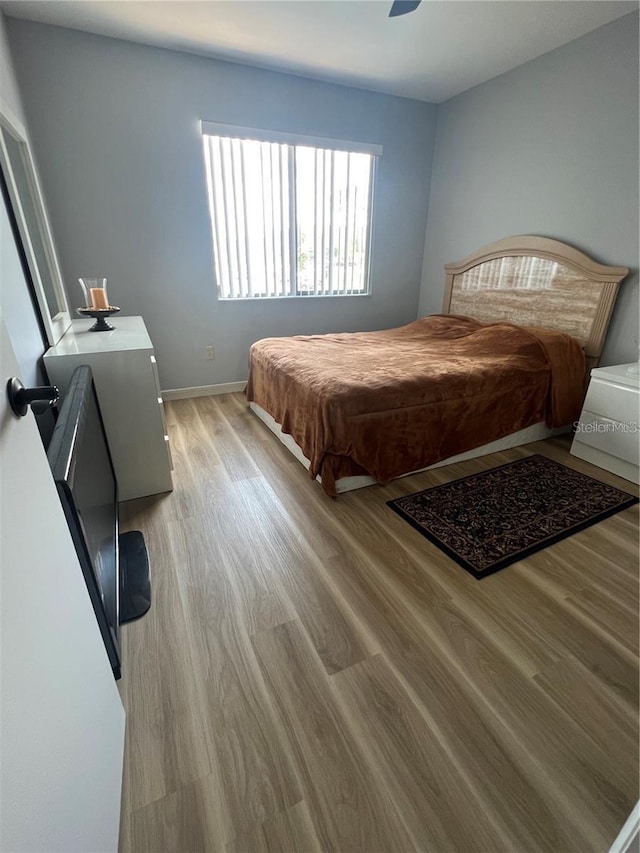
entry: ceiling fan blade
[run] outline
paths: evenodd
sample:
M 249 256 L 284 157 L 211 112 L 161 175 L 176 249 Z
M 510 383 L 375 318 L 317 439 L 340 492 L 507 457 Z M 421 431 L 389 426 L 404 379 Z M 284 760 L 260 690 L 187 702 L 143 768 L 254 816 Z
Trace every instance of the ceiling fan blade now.
M 420 4 L 421 0 L 394 0 L 391 9 L 389 13 L 389 17 L 394 17 L 406 14 L 415 10 Z

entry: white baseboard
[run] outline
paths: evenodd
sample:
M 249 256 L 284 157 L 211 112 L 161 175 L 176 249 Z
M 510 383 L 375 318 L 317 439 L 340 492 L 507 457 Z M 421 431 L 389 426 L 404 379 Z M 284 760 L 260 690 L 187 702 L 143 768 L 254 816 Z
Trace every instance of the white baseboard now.
M 165 401 L 193 398 L 197 397 L 223 394 L 243 391 L 246 386 L 246 380 L 233 382 L 212 385 L 188 387 L 175 389 L 162 390 L 162 396 Z

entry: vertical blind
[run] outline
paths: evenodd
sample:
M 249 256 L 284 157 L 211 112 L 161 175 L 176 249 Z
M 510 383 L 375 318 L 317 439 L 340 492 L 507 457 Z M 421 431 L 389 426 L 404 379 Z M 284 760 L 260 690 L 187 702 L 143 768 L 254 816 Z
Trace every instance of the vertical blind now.
M 369 145 L 370 150 L 344 150 L 327 146 L 326 140 L 314 146 L 304 137 L 295 137 L 287 141 L 245 138 L 207 131 L 206 127 L 218 127 L 203 123 L 206 171 L 219 297 L 225 299 L 300 296 L 329 296 L 369 293 L 369 259 L 374 167 L 379 148 Z

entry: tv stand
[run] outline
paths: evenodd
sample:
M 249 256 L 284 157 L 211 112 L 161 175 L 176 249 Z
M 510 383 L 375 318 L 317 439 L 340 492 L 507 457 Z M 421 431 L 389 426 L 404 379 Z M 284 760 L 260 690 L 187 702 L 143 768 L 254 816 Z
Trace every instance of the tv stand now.
M 119 535 L 118 539 L 119 551 L 120 595 L 119 622 L 123 624 L 136 620 L 145 615 L 151 606 L 151 586 L 148 555 L 144 537 L 141 531 L 130 531 Z

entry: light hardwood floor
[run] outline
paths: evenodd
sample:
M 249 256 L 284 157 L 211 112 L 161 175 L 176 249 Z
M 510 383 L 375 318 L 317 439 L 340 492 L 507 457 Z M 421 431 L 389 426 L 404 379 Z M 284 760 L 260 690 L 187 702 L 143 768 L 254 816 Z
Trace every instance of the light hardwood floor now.
M 241 394 L 176 401 L 167 405 L 175 467 L 175 492 L 123 505 L 123 529 L 143 529 L 151 557 L 154 601 L 148 616 L 124 628 L 123 698 L 127 719 L 121 839 L 121 853 L 309 851 L 432 851 L 438 853 L 505 853 L 509 851 L 607 851 L 638 796 L 638 505 L 479 582 L 458 567 L 384 505 L 386 500 L 538 451 L 630 492 L 632 485 L 569 456 L 566 438 L 527 446 L 330 499 L 247 408 Z

